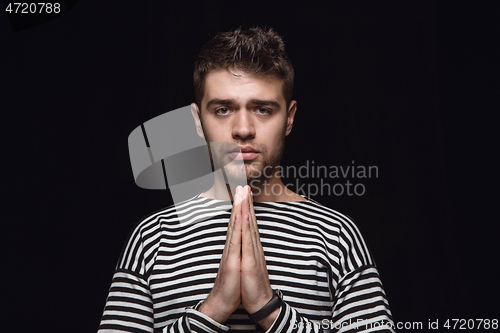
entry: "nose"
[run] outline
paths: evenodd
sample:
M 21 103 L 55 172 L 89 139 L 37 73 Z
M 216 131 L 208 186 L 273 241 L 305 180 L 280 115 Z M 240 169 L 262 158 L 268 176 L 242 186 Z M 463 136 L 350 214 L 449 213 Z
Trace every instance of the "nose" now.
M 233 122 L 232 135 L 234 139 L 242 140 L 246 140 L 251 139 L 255 137 L 255 129 L 252 117 L 250 113 L 247 110 L 243 109 L 238 111 L 233 118 Z

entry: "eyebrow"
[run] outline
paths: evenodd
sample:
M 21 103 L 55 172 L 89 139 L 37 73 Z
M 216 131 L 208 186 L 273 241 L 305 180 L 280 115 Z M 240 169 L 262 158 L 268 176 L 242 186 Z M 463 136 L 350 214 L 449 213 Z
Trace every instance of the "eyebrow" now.
M 257 100 L 255 99 L 250 101 L 252 102 L 250 103 L 262 106 L 273 106 L 277 108 L 280 108 L 280 104 L 276 101 L 272 100 Z
M 206 107 L 209 108 L 214 105 L 228 105 L 236 103 L 237 102 L 233 99 L 213 99 L 208 102 Z
M 209 108 L 214 105 L 228 105 L 235 104 L 237 100 L 231 99 L 213 99 L 208 102 L 206 107 Z M 254 99 L 249 102 L 253 104 L 261 106 L 273 106 L 277 108 L 280 108 L 280 104 L 276 101 L 272 100 L 262 100 Z

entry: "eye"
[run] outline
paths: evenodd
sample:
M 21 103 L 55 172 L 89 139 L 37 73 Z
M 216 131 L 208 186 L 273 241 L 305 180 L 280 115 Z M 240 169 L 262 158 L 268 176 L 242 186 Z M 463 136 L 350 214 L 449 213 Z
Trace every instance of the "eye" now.
M 257 113 L 261 115 L 266 115 L 271 114 L 271 111 L 269 109 L 262 107 L 256 110 Z
M 225 107 L 221 108 L 220 108 L 215 111 L 217 115 L 223 115 L 221 116 L 228 115 L 230 112 L 231 111 L 227 108 L 223 108 Z

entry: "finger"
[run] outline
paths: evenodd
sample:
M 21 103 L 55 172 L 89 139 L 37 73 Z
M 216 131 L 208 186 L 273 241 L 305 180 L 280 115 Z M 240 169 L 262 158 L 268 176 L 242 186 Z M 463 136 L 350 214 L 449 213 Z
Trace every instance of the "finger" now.
M 249 207 L 250 215 L 251 219 L 255 222 L 255 227 L 257 222 L 254 209 L 253 202 L 253 194 L 250 188 L 250 187 L 248 188 L 249 194 Z
M 249 227 L 249 235 L 251 239 L 253 249 L 254 247 L 254 250 L 257 244 L 257 240 L 255 237 L 255 232 L 252 230 L 254 229 L 252 225 L 252 209 L 250 209 L 250 187 L 246 185 L 243 189 L 243 193 L 244 197 L 242 203 L 242 216 L 243 216 L 248 213 Z
M 237 213 L 235 217 L 235 220 L 233 232 L 230 239 L 229 246 L 228 255 L 230 256 L 234 256 L 239 258 L 241 254 L 242 238 L 242 224 L 241 222 L 242 218 L 241 214 Z
M 243 214 L 241 223 L 242 229 L 242 243 L 241 247 L 242 251 L 242 258 L 245 262 L 249 260 L 254 260 L 254 244 L 255 244 L 251 235 L 250 227 L 249 216 L 248 214 Z
M 234 226 L 235 218 L 236 214 L 240 213 L 241 215 L 241 194 L 238 186 L 236 189 L 236 192 L 233 197 L 234 202 L 233 203 L 233 207 L 231 213 L 231 214 L 228 225 L 228 231 L 226 237 L 226 242 L 231 239 L 232 231 Z
M 231 239 L 234 228 L 235 221 L 235 217 L 237 213 L 236 210 L 233 209 L 229 220 L 227 232 L 226 237 L 226 244 L 228 244 Z M 235 195 L 234 201 L 241 200 L 236 198 L 240 195 Z
M 238 213 L 242 214 L 241 213 L 241 205 L 243 198 L 242 188 L 241 186 L 237 186 L 236 188 L 236 192 L 234 196 L 234 199 L 232 213 L 234 215 Z
M 249 209 L 249 198 L 247 186 L 245 186 L 245 187 L 241 189 L 242 200 L 241 207 L 241 212 L 242 216 L 246 214 L 250 214 Z
M 253 194 L 249 186 L 249 198 L 250 226 L 250 230 L 253 236 L 254 241 L 257 247 L 258 248 L 262 248 L 262 246 L 260 240 L 260 236 L 257 221 L 253 204 Z

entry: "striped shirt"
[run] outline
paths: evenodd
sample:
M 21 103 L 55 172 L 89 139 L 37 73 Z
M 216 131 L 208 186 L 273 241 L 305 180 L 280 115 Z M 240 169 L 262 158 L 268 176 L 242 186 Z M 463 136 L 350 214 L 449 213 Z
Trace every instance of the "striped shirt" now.
M 349 217 L 309 199 L 301 202 L 255 202 L 254 206 L 271 286 L 282 291 L 284 300 L 277 318 L 268 332 L 352 332 L 393 332 L 391 314 L 377 269 L 358 228 Z M 261 329 L 249 319 L 247 312 L 241 305 L 223 325 L 196 311 L 213 287 L 225 243 L 227 227 L 232 208 L 232 203 L 199 196 L 152 214 L 140 222 L 133 231 L 116 268 L 98 332 L 164 332 L 177 333 L 200 332 L 255 332 Z

